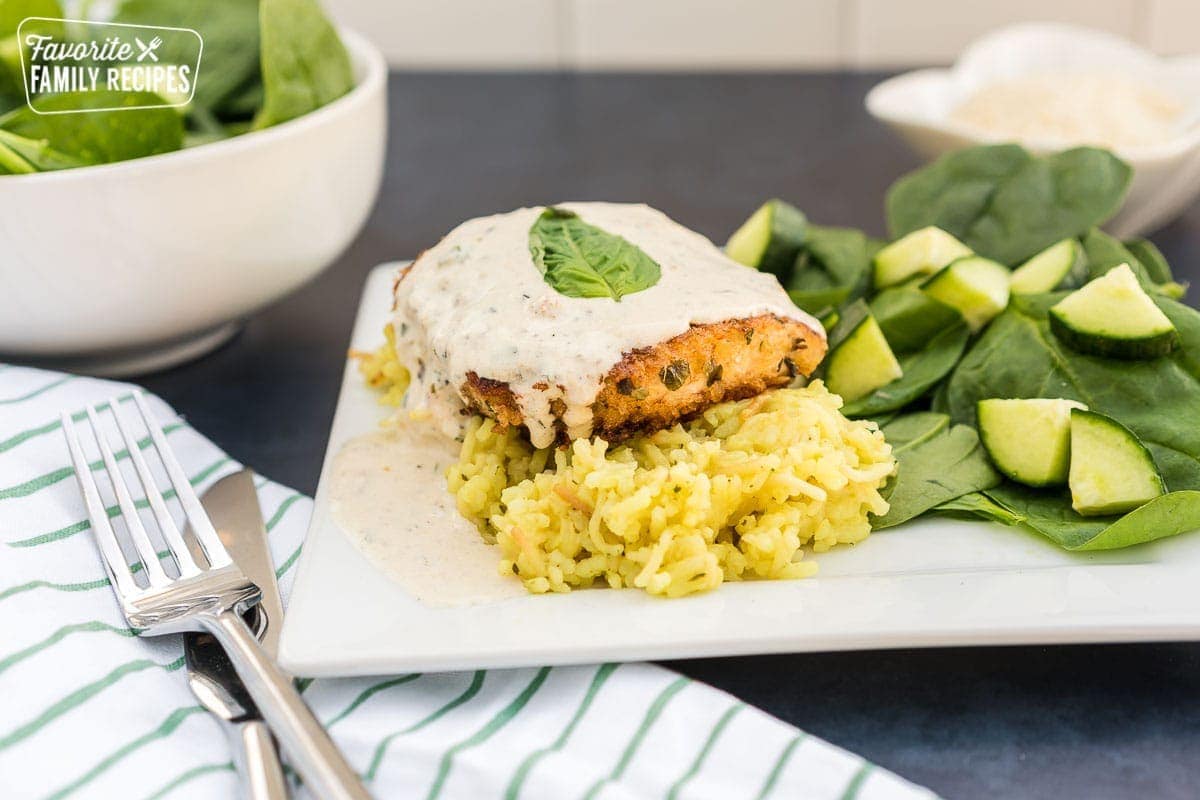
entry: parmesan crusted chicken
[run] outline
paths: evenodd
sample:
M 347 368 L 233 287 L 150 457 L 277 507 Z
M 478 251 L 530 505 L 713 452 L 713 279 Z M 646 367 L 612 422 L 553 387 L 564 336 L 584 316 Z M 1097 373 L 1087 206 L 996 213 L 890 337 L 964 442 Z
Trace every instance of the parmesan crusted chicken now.
M 629 351 L 604 377 L 592 409 L 592 433 L 611 441 L 666 427 L 713 404 L 727 400 L 748 398 L 767 389 L 786 385 L 793 377 L 810 374 L 823 358 L 826 346 L 824 338 L 803 324 L 770 314 L 748 318 L 693 325 L 688 331 L 658 344 Z M 470 372 L 461 390 L 467 408 L 512 426 L 526 424 L 515 394 L 508 384 Z M 560 420 L 565 407 L 552 401 L 551 409 Z
M 547 225 L 535 227 L 551 213 L 540 207 L 464 222 L 399 275 L 396 285 L 394 327 L 397 355 L 413 376 L 405 404 L 410 412 L 430 414 L 448 435 L 457 435 L 469 413 L 483 414 L 510 426 L 525 426 L 535 447 L 596 434 L 611 441 L 666 427 L 719 401 L 746 398 L 813 372 L 828 348 L 822 326 L 792 304 L 774 277 L 737 264 L 705 238 L 644 205 L 570 203 L 555 207 Z

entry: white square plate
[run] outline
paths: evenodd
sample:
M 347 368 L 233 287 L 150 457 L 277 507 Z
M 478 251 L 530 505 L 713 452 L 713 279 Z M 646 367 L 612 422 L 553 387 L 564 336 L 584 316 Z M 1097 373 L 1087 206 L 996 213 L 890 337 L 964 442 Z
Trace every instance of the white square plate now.
M 374 431 L 387 411 L 347 364 L 314 511 L 282 635 L 280 662 L 297 675 L 323 676 L 787 652 L 933 646 L 1200 639 L 1200 534 L 1185 535 L 1122 551 L 1088 554 L 1065 553 L 1035 534 L 998 525 L 934 518 L 878 533 L 859 546 L 819 555 L 819 576 L 796 581 L 733 583 L 707 594 L 666 601 L 635 590 L 585 590 L 563 595 L 522 596 L 478 605 L 434 608 L 420 603 L 368 561 L 330 518 L 328 482 L 332 457 L 348 439 Z M 352 341 L 354 348 L 377 347 L 390 305 L 391 277 L 396 263 L 375 268 L 367 282 Z

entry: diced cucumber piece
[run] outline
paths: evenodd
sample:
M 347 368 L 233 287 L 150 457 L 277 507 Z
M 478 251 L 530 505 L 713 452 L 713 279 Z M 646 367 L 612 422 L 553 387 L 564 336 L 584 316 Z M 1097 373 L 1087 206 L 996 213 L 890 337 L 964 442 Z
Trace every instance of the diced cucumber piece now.
M 883 290 L 870 301 L 870 309 L 894 352 L 904 354 L 924 348 L 934 336 L 947 328 L 960 322 L 961 316 L 958 311 L 914 287 L 898 286 Z
M 963 316 L 972 332 L 976 332 L 1004 310 L 1008 303 L 1010 274 L 1007 268 L 997 262 L 977 256 L 968 256 L 955 261 L 923 283 L 921 289 L 934 298 L 956 309 Z
M 1136 508 L 1165 493 L 1165 486 L 1149 451 L 1133 432 L 1112 418 L 1095 412 L 1076 409 L 1071 411 L 1070 429 L 1071 455 L 1069 482 L 1073 507 L 1077 513 L 1087 516 L 1121 514 Z
M 843 311 L 841 320 L 830 335 L 831 350 L 825 366 L 824 377 L 830 391 L 841 396 L 848 404 L 901 377 L 903 372 L 877 322 L 860 300 Z
M 1067 238 L 1038 253 L 1014 270 L 1011 275 L 1010 286 L 1012 294 L 1036 294 L 1048 292 L 1061 288 L 1074 288 L 1082 284 L 1086 277 L 1086 262 L 1081 244 L 1076 238 Z
M 1016 482 L 1035 487 L 1061 485 L 1067 483 L 1070 458 L 1071 409 L 1087 409 L 1081 402 L 1065 399 L 987 399 L 977 402 L 977 416 L 981 441 L 998 470 Z
M 775 274 L 782 280 L 787 279 L 806 238 L 807 220 L 802 212 L 782 200 L 772 199 L 763 204 L 730 238 L 725 247 L 728 256 L 742 264 Z
M 915 275 L 928 275 L 936 272 L 955 260 L 972 254 L 971 249 L 947 232 L 933 225 L 913 232 L 880 249 L 874 259 L 874 284 L 877 289 L 899 284 Z
M 1173 324 L 1142 288 L 1128 264 L 1121 264 L 1066 297 L 1049 309 L 1050 326 L 1058 338 L 1071 348 L 1082 353 L 1126 359 L 1153 359 L 1167 354 L 1177 344 L 1178 336 Z

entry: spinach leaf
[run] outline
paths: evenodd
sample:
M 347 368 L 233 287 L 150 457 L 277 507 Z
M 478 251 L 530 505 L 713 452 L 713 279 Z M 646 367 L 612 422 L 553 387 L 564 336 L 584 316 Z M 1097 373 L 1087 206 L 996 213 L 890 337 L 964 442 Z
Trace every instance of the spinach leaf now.
M 920 445 L 947 430 L 950 424 L 950 419 L 948 415 L 932 412 L 914 412 L 895 416 L 887 421 L 880 423 L 880 427 L 892 449 L 893 455 L 898 455 L 904 451 Z
M 1102 276 L 1112 268 L 1122 263 L 1128 263 L 1135 272 L 1141 272 L 1139 278 L 1149 278 L 1144 272 L 1138 259 L 1117 239 L 1099 229 L 1093 228 L 1080 238 L 1088 269 L 1089 280 Z
M 19 107 L 24 101 L 23 96 L 5 93 L 4 91 L 0 91 L 0 115 L 6 114 L 10 111 Z
M 988 497 L 986 492 L 973 492 L 941 504 L 933 509 L 937 513 L 960 517 L 971 517 L 1013 526 L 1021 525 L 1025 518 L 1013 512 Z
M 1083 518 L 1072 510 L 1069 497 L 1062 491 L 1039 490 L 1006 481 L 997 487 L 963 496 L 939 505 L 934 511 L 955 516 L 971 516 L 1011 526 L 1026 526 L 1067 550 L 1085 551 L 1121 548 L 1200 529 L 1200 491 L 1186 490 L 1166 494 L 1123 516 Z
M 52 149 L 45 140 L 34 140 L 19 136 L 10 132 L 0 129 L 0 174 L 19 174 L 62 169 L 81 166 L 81 162 Z
M 965 425 L 957 425 L 930 435 L 914 434 L 911 429 L 902 432 L 909 437 L 907 443 L 892 446 L 898 462 L 898 472 L 882 493 L 890 505 L 889 513 L 872 519 L 872 527 L 877 530 L 894 526 L 912 519 L 950 500 L 997 485 L 1002 479 L 992 466 L 974 429 Z M 908 414 L 897 418 L 881 429 L 891 442 L 892 434 L 899 426 L 932 429 L 940 415 L 926 413 L 916 422 L 909 421 Z
M 924 395 L 955 368 L 967 345 L 970 334 L 965 322 L 959 319 L 956 323 L 936 334 L 923 349 L 903 355 L 897 356 L 903 372 L 901 377 L 865 396 L 845 405 L 842 412 L 849 417 L 873 417 L 882 412 L 900 409 Z
M 25 174 L 39 171 L 21 152 L 35 148 L 39 143 L 16 136 L 7 132 L 0 131 L 0 174 Z
M 1138 258 L 1119 240 L 1099 229 L 1091 229 L 1081 239 L 1088 270 L 1088 281 L 1102 276 L 1115 267 L 1123 263 L 1128 264 L 1144 287 L 1151 290 L 1155 289 L 1158 282 L 1153 280 Z
M 1200 312 L 1159 295 L 1154 300 L 1177 328 L 1181 345 L 1169 355 L 1149 361 L 1118 361 L 1074 352 L 1059 342 L 1047 325 L 1047 309 L 1062 297 L 1062 293 L 1015 297 L 1007 310 L 995 319 L 951 375 L 941 407 L 948 411 L 956 422 L 974 424 L 976 401 L 992 397 L 1017 398 L 1071 398 L 1113 417 L 1134 431 L 1147 445 L 1171 491 L 1200 489 L 1200 390 Z
M 65 16 L 58 0 L 0 0 L 0 96 L 11 98 L 9 102 L 13 108 L 25 102 L 23 73 L 20 54 L 22 47 L 17 38 L 17 29 L 22 21 L 29 17 L 41 17 L 61 19 Z M 62 23 L 39 23 L 39 31 L 61 38 L 64 31 Z
M 788 289 L 788 294 L 792 302 L 798 307 L 819 317 L 826 311 L 835 309 L 839 306 L 851 300 L 851 290 L 847 287 L 812 288 L 813 284 L 822 282 L 818 279 L 807 278 L 792 284 L 809 288 Z
M 871 418 L 877 425 L 881 427 L 897 419 L 902 415 L 898 412 L 888 412 Z M 915 412 L 918 413 L 925 413 L 923 412 Z
M 315 0 L 259 0 L 263 104 L 254 120 L 254 128 L 260 129 L 284 122 L 308 113 L 337 99 L 353 89 L 354 81 L 349 57 L 336 31 Z
M 639 248 L 623 238 L 586 223 L 573 211 L 549 207 L 538 217 L 529 232 L 529 244 L 533 261 L 549 285 L 565 296 L 579 298 L 607 297 L 619 301 L 622 297 L 654 286 L 661 277 L 660 266 Z
M 787 287 L 789 295 L 795 304 L 810 312 L 836 307 L 865 295 L 868 288 L 871 260 L 876 249 L 862 232 L 856 229 L 818 226 L 809 224 L 805 245 L 798 257 Z
M 203 41 L 202 61 L 197 75 L 192 107 L 213 110 L 242 86 L 259 79 L 259 3 L 255 0 L 122 0 L 112 20 L 117 23 L 189 28 L 198 31 Z M 185 36 L 168 37 L 157 52 L 163 63 L 188 63 L 195 58 L 191 43 Z
M 46 95 L 36 99 L 33 104 L 40 112 L 65 109 L 122 107 L 117 110 L 45 115 L 36 113 L 25 105 L 0 118 L 0 128 L 27 139 L 44 141 L 52 150 L 85 164 L 108 163 L 178 150 L 182 147 L 184 131 L 181 116 L 172 108 L 145 108 L 141 106 L 163 103 L 162 99 L 151 93 L 90 91 Z
M 223 99 L 214 109 L 214 113 L 220 120 L 233 121 L 251 120 L 263 103 L 264 95 L 261 72 L 256 71 L 252 78 Z
M 1081 239 L 1086 259 L 1089 279 L 1100 277 L 1116 266 L 1123 263 L 1128 264 L 1145 289 L 1177 299 L 1183 296 L 1187 288 L 1174 282 L 1170 268 L 1159 250 L 1145 239 L 1124 243 L 1099 229 L 1092 229 Z
M 1140 263 L 1151 280 L 1158 284 L 1172 283 L 1174 279 L 1170 266 L 1159 248 L 1147 239 L 1141 238 L 1124 242 L 1124 246 Z
M 1037 158 L 1015 144 L 969 148 L 951 153 L 895 182 L 886 196 L 886 212 L 893 239 L 931 224 L 949 231 L 981 255 L 1013 266 L 1061 239 L 1079 235 L 1109 218 L 1118 210 L 1131 177 L 1130 167 L 1107 151 L 1088 147 L 1076 148 Z
M 987 213 L 994 194 L 1001 183 L 1010 179 L 1031 161 L 1031 156 L 1018 145 L 999 145 L 961 150 L 942 157 L 928 165 L 902 177 L 891 186 L 885 197 L 885 209 L 890 236 L 895 239 L 927 225 L 936 225 L 963 240 L 975 221 Z
M 1102 517 L 1082 517 L 1074 512 L 1065 493 L 1036 490 L 1010 482 L 984 492 L 988 498 L 1009 513 L 1010 517 L 1040 533 L 1067 550 L 1082 551 L 1117 549 L 1200 529 L 1200 491 L 1191 490 L 1177 491 L 1163 495 L 1122 516 Z M 993 513 L 990 518 L 1005 521 L 999 514 Z

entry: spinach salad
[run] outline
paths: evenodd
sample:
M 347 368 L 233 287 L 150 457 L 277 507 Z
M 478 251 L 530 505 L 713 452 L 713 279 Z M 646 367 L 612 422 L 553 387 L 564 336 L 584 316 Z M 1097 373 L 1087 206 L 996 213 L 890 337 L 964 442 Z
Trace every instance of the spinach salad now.
M 891 527 L 925 514 L 954 515 L 1028 527 L 1069 551 L 1121 548 L 1200 528 L 1200 313 L 1180 302 L 1186 288 L 1175 281 L 1164 256 L 1147 240 L 1120 241 L 1099 228 L 1119 209 L 1132 174 L 1129 166 L 1105 150 L 1081 147 L 1038 158 L 1015 144 L 974 147 L 953 153 L 898 180 L 887 193 L 885 205 L 890 241 L 877 240 L 855 229 L 814 226 L 801 211 L 779 200 L 768 201 L 729 239 L 728 254 L 745 264 L 776 273 L 796 304 L 821 319 L 828 331 L 831 352 L 817 375 L 844 398 L 846 416 L 876 420 L 893 446 L 899 469 L 885 492 L 892 509 L 872 521 L 875 529 Z
M 276 125 L 308 113 L 348 93 L 354 84 L 349 56 L 336 30 L 314 0 L 119 0 L 109 21 L 114 23 L 196 29 L 203 40 L 203 51 L 192 100 L 185 107 L 164 107 L 162 97 L 148 93 L 97 91 L 59 93 L 36 96 L 30 109 L 25 100 L 17 27 L 25 17 L 66 18 L 58 0 L 0 0 L 0 175 L 33 173 L 114 162 L 180 150 Z M 182 58 L 169 40 L 156 54 L 166 63 Z M 110 110 L 65 114 L 36 113 L 89 107 Z M 69 37 L 72 30 L 64 25 L 64 35 Z

